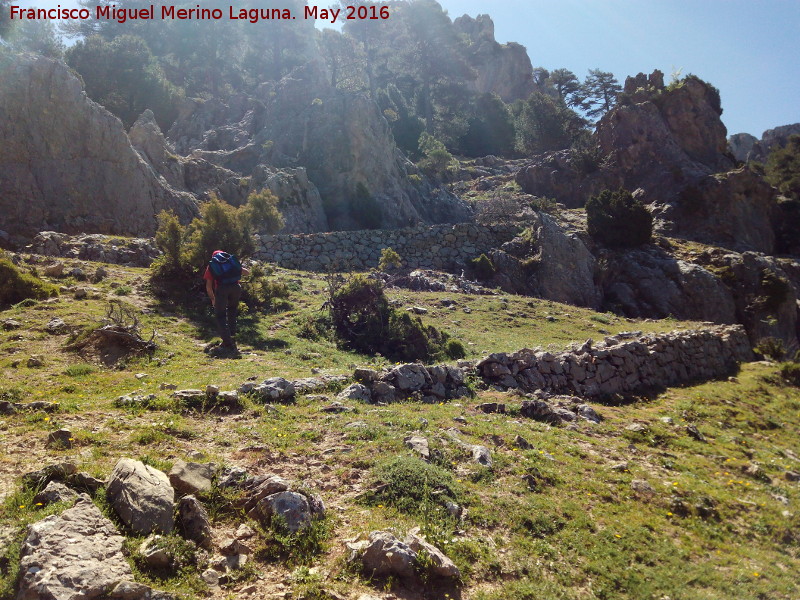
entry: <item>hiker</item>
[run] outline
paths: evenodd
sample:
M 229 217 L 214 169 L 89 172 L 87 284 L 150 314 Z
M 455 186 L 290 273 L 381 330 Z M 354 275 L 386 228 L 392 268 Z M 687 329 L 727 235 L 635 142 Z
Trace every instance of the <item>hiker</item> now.
M 239 283 L 240 277 L 249 275 L 250 271 L 241 265 L 237 257 L 221 250 L 214 251 L 203 276 L 206 283 L 206 290 L 215 312 L 215 316 L 219 333 L 222 340 L 222 347 L 236 351 L 237 347 L 235 341 L 238 306 L 242 291 Z

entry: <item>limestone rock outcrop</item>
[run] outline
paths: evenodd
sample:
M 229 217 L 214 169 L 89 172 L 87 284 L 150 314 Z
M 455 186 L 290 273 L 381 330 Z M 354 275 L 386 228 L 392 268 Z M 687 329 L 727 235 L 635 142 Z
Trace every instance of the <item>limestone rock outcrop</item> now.
M 48 598 L 67 600 L 87 599 L 101 597 L 120 581 L 133 579 L 133 573 L 122 552 L 124 538 L 119 534 L 114 526 L 91 501 L 87 495 L 82 495 L 74 506 L 58 516 L 52 515 L 30 526 L 21 550 L 20 570 L 22 576 L 15 600 L 37 600 Z
M 464 15 L 456 19 L 453 24 L 456 31 L 465 35 L 469 39 L 468 54 L 468 61 L 475 70 L 476 76 L 474 80 L 467 83 L 468 88 L 478 93 L 494 93 L 507 103 L 525 99 L 534 91 L 533 68 L 524 46 L 513 42 L 501 44 L 496 41 L 494 31 L 494 24 L 489 15 L 482 14 L 474 18 Z
M 604 282 L 604 299 L 605 307 L 630 317 L 642 317 L 665 318 L 671 316 L 681 319 L 709 321 L 724 324 L 737 323 L 736 308 L 732 292 L 716 275 L 699 265 L 679 260 L 654 246 L 622 252 L 602 252 L 599 258 L 604 267 L 601 278 Z
M 361 215 L 352 203 L 360 184 L 379 207 L 381 227 L 394 228 L 424 222 L 461 222 L 471 216 L 470 208 L 454 196 L 433 189 L 421 175 L 418 184 L 412 184 L 408 175 L 419 175 L 415 166 L 403 156 L 395 144 L 388 124 L 375 102 L 365 96 L 333 89 L 323 69 L 313 61 L 279 81 L 262 84 L 250 98 L 237 97 L 224 104 L 218 100 L 191 101 L 166 136 L 180 154 L 190 154 L 245 175 L 258 177 L 259 164 L 284 171 L 303 167 L 302 177 L 315 186 L 306 193 L 295 196 L 312 208 L 314 230 L 320 230 L 326 225 L 334 229 L 357 229 Z M 291 201 L 280 207 L 291 211 Z M 319 207 L 324 207 L 325 223 Z M 287 230 L 300 231 L 299 226 Z
M 517 181 L 525 191 L 534 195 L 553 197 L 570 207 L 583 206 L 590 196 L 602 190 L 623 187 L 633 191 L 639 189 L 638 196 L 654 213 L 656 231 L 717 244 L 740 251 L 749 250 L 771 253 L 776 243 L 772 225 L 776 208 L 775 191 L 758 176 L 745 169 L 734 169 L 734 160 L 727 153 L 726 130 L 720 119 L 721 109 L 718 91 L 695 77 L 689 76 L 678 86 L 668 89 L 663 86 L 663 76 L 656 72 L 648 77 L 640 75 L 629 80 L 617 106 L 600 120 L 594 137 L 599 158 L 592 164 L 568 151 L 542 155 L 518 172 Z
M 800 134 L 800 123 L 788 124 L 765 131 L 760 139 L 747 133 L 734 134 L 728 138 L 728 148 L 737 160 L 745 162 L 750 161 L 764 162 L 772 150 L 785 146 L 790 136 Z
M 174 491 L 166 474 L 154 468 L 132 459 L 122 458 L 117 463 L 108 480 L 106 494 L 111 505 L 124 523 L 136 533 L 147 534 L 153 532 L 170 533 L 174 525 L 173 509 Z
M 78 80 L 63 63 L 39 56 L 7 54 L 0 56 L 0 112 L 3 116 L 0 123 L 0 183 L 0 227 L 20 236 L 31 236 L 39 231 L 53 229 L 68 233 L 92 232 L 150 236 L 155 230 L 155 215 L 163 209 L 172 209 L 184 222 L 197 213 L 194 198 L 165 184 L 133 148 L 120 121 L 104 109 L 87 98 Z
M 567 233 L 547 213 L 534 213 L 531 219 L 530 238 L 519 238 L 503 244 L 500 249 L 491 251 L 490 256 L 497 271 L 492 281 L 507 292 L 529 294 L 554 301 L 595 308 L 600 305 L 601 297 L 600 290 L 594 281 L 595 259 L 580 238 L 573 233 Z

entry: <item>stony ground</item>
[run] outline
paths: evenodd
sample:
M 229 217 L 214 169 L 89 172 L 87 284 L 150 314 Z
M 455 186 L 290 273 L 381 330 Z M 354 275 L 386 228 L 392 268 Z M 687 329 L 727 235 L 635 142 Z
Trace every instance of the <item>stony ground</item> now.
M 17 402 L 58 401 L 55 412 L 33 411 L 0 417 L 0 493 L 3 497 L 0 531 L 12 547 L 23 537 L 25 525 L 66 507 L 37 508 L 19 484 L 22 474 L 66 459 L 104 480 L 120 457 L 134 458 L 167 472 L 179 460 L 240 467 L 253 475 L 273 472 L 321 496 L 328 512 L 316 540 L 283 540 L 253 523 L 236 506 L 236 494 L 215 489 L 205 496 L 216 548 L 245 521 L 258 531 L 249 563 L 220 588 L 202 581 L 203 559 L 170 572 L 146 569 L 136 553 L 142 538 L 122 528 L 137 581 L 189 598 L 419 598 L 450 593 L 466 599 L 563 598 L 796 598 L 800 593 L 795 574 L 800 564 L 799 482 L 791 480 L 799 469 L 800 390 L 781 381 L 776 364 L 751 363 L 732 379 L 669 390 L 620 405 L 591 405 L 605 420 L 556 428 L 521 416 L 521 396 L 476 387 L 476 396 L 435 405 L 405 402 L 379 406 L 344 400 L 342 412 L 325 412 L 341 386 L 297 398 L 294 403 L 267 405 L 247 399 L 237 411 L 221 412 L 177 406 L 161 384 L 204 389 L 210 383 L 231 390 L 250 378 L 351 373 L 354 365 L 387 366 L 386 361 L 338 350 L 331 341 L 299 338 L 304 316 L 321 310 L 325 280 L 298 273 L 276 273 L 291 285 L 290 304 L 271 314 L 243 316 L 243 357 L 223 360 L 203 353 L 202 346 L 214 337 L 210 319 L 155 298 L 147 283 L 146 270 L 105 266 L 109 275 L 95 284 L 64 276 L 55 280 L 66 289 L 56 301 L 13 307 L 0 316 L 20 324 L 0 334 L 0 365 L 3 369 L 2 399 Z M 683 324 L 673 322 L 635 322 L 555 303 L 506 295 L 486 296 L 394 290 L 390 294 L 399 306 L 424 308 L 423 318 L 463 341 L 473 359 L 492 351 L 538 346 L 554 349 L 625 330 L 666 331 Z M 374 530 L 392 530 L 401 536 L 417 526 L 460 568 L 462 586 L 453 592 L 407 586 L 395 580 L 368 581 L 348 561 L 347 544 Z M 152 358 L 127 359 L 109 368 L 90 352 L 80 355 L 65 349 L 70 339 L 99 324 L 111 299 L 135 309 L 145 335 L 154 330 L 158 349 Z M 403 460 L 422 465 L 404 440 L 412 436 L 427 440 L 432 457 L 423 487 L 392 479 Z M 7 564 L 0 562 L 0 598 L 12 598 L 16 569 L 12 551 Z M 155 394 L 151 407 L 116 407 L 115 398 L 126 393 Z M 68 428 L 73 438 L 70 449 L 47 447 L 49 432 Z M 490 451 L 492 467 L 477 464 L 462 444 L 483 446 Z M 451 516 L 439 500 L 444 483 L 463 512 Z M 63 319 L 70 332 L 50 333 L 46 327 L 55 316 Z M 484 413 L 486 403 L 504 403 L 505 413 Z M 112 514 L 101 494 L 95 500 L 106 514 Z M 88 288 L 86 299 L 74 299 L 76 288 Z M 84 262 L 81 267 L 90 275 L 99 265 Z M 41 356 L 41 366 L 28 366 L 31 356 Z M 410 494 L 411 502 L 400 501 L 393 492 Z M 455 303 L 443 307 L 444 295 Z

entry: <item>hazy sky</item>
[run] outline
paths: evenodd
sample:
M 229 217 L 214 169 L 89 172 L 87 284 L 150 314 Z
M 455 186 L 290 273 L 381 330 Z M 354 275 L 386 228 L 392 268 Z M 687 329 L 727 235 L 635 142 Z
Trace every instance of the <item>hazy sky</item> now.
M 613 72 L 622 83 L 627 75 L 661 69 L 668 83 L 671 73 L 679 69 L 685 74 L 692 73 L 720 88 L 724 113 L 722 118 L 730 133 L 747 132 L 760 137 L 764 130 L 800 120 L 800 0 L 439 0 L 452 19 L 462 15 L 490 14 L 495 24 L 495 34 L 499 42 L 516 41 L 526 47 L 533 65 L 553 69 L 563 67 L 571 70 L 582 79 L 591 67 Z
M 568 68 L 582 79 L 591 67 L 613 72 L 622 84 L 626 76 L 661 68 L 668 83 L 672 72 L 693 73 L 720 88 L 724 113 L 722 117 L 730 133 L 748 132 L 760 137 L 763 130 L 800 121 L 800 0 L 439 0 L 453 20 L 462 15 L 490 14 L 494 22 L 496 37 L 502 43 L 514 41 L 526 46 L 533 65 L 551 69 Z M 15 0 L 15 4 L 31 7 L 74 6 L 78 0 Z M 308 0 L 308 4 L 323 8 L 333 3 L 329 0 Z M 281 0 L 263 0 L 263 7 L 281 8 Z M 153 0 L 154 4 L 179 4 L 182 0 Z

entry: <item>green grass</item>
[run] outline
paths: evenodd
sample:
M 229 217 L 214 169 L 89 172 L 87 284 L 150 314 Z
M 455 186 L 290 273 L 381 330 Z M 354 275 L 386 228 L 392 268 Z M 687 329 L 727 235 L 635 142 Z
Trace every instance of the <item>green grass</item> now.
M 160 383 L 203 389 L 208 383 L 232 390 L 249 378 L 311 376 L 312 368 L 324 373 L 352 373 L 351 365 L 387 366 L 385 359 L 342 351 L 327 337 L 300 338 L 303 323 L 321 313 L 326 285 L 322 276 L 278 271 L 276 277 L 301 282 L 290 286 L 291 310 L 242 316 L 241 359 L 212 359 L 201 348 L 216 336 L 211 315 L 160 302 L 140 291 L 146 270 L 114 267 L 115 275 L 98 284 L 100 298 L 77 302 L 63 296 L 48 304 L 17 305 L 4 313 L 25 323 L 25 329 L 0 333 L 0 363 L 5 377 L 0 398 L 16 401 L 46 400 L 60 402 L 58 412 L 0 416 L 0 440 L 8 451 L 0 455 L 0 492 L 9 494 L 0 511 L 0 527 L 14 527 L 16 541 L 6 553 L 11 567 L 0 571 L 0 600 L 13 598 L 15 553 L 25 525 L 48 513 L 30 507 L 31 493 L 19 491 L 16 475 L 55 461 L 71 460 L 98 477 L 106 477 L 120 456 L 136 458 L 165 471 L 195 450 L 204 453 L 203 461 L 244 466 L 252 473 L 272 472 L 308 485 L 325 500 L 329 516 L 306 540 L 263 529 L 254 543 L 259 552 L 241 581 L 260 582 L 257 574 L 275 574 L 293 596 L 323 597 L 326 589 L 359 594 L 372 590 L 343 559 L 344 540 L 379 529 L 392 529 L 399 535 L 420 526 L 462 569 L 462 599 L 597 598 L 797 598 L 800 594 L 795 574 L 800 566 L 799 484 L 785 480 L 786 470 L 800 470 L 795 454 L 800 423 L 800 388 L 786 383 L 794 378 L 793 368 L 762 364 L 746 365 L 734 380 L 677 388 L 625 406 L 594 406 L 605 419 L 599 426 L 580 422 L 575 429 L 555 428 L 519 417 L 520 397 L 493 391 L 443 404 L 398 403 L 383 407 L 349 403 L 350 413 L 320 413 L 321 402 L 305 399 L 271 409 L 246 399 L 231 413 L 178 408 Z M 475 296 L 388 290 L 400 309 L 416 304 L 429 310 L 422 318 L 464 343 L 469 358 L 527 347 L 557 348 L 625 330 L 662 331 L 692 325 L 672 320 L 643 322 L 551 302 L 509 295 Z M 87 330 L 103 321 L 111 279 L 133 289 L 123 300 L 136 310 L 144 335 L 154 330 L 159 348 L 152 359 L 136 357 L 115 368 L 64 349 L 65 338 L 42 333 L 48 321 L 58 315 L 73 328 Z M 191 566 L 164 577 L 135 568 L 140 581 L 190 597 L 202 594 L 201 565 Z M 245 521 L 234 492 L 217 490 L 203 499 L 217 529 L 227 531 Z M 429 465 L 414 459 L 402 439 L 413 433 L 426 436 L 435 457 Z M 70 428 L 76 441 L 72 450 L 45 449 L 46 433 L 60 427 Z M 490 448 L 494 464 L 490 470 L 477 464 L 451 437 Z M 115 407 L 115 398 L 130 393 L 157 395 L 148 409 Z M 44 354 L 45 368 L 11 367 L 21 354 Z M 482 402 L 503 402 L 510 414 L 484 414 L 473 407 Z M 466 510 L 460 523 L 443 511 L 445 496 Z M 646 480 L 656 492 L 647 498 L 631 489 L 633 479 Z M 691 423 L 707 438 L 704 444 L 686 434 Z M 648 424 L 645 433 L 626 430 L 634 421 Z M 521 435 L 534 448 L 521 450 L 513 441 Z M 439 304 L 444 296 L 456 302 L 454 311 Z M 625 461 L 628 469 L 610 468 Z M 390 486 L 376 493 L 379 482 Z

